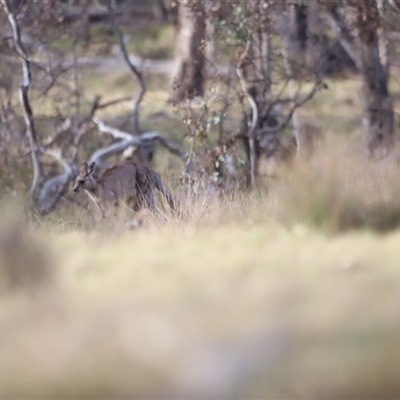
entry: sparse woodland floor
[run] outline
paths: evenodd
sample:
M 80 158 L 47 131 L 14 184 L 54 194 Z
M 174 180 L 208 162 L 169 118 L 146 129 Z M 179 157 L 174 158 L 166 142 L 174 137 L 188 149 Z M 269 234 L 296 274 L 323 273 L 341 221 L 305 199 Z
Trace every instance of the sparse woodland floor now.
M 207 196 L 187 197 L 178 189 L 179 215 L 142 213 L 143 226 L 135 230 L 126 230 L 126 220 L 136 217 L 124 209 L 108 220 L 99 220 L 94 210 L 75 207 L 57 209 L 51 216 L 27 220 L 24 213 L 5 202 L 2 206 L 0 222 L 0 398 L 300 398 L 395 398 L 400 396 L 400 268 L 400 191 L 399 168 L 394 158 L 385 163 L 371 165 L 361 154 L 359 91 L 357 79 L 329 81 L 330 90 L 319 94 L 301 112 L 303 118 L 322 128 L 324 138 L 314 159 L 296 162 L 292 169 L 283 170 L 279 178 L 263 183 L 261 190 L 250 193 L 237 193 L 228 199 Z M 143 108 L 146 125 L 175 137 L 178 123 L 170 118 L 155 121 L 147 117 L 165 107 L 166 92 L 157 81 L 166 82 L 166 77 L 153 79 Z M 125 72 L 116 72 L 102 81 L 111 99 L 132 88 L 118 82 Z M 180 168 L 180 163 L 163 153 L 156 155 L 156 169 L 167 177 L 170 168 Z M 392 92 L 399 93 L 399 85 L 393 85 Z M 93 95 L 99 91 L 93 84 Z

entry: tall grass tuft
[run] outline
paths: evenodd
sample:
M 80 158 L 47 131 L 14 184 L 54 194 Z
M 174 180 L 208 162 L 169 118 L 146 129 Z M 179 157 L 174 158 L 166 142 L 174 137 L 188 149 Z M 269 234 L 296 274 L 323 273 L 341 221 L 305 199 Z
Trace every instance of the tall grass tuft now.
M 337 232 L 358 229 L 370 229 L 384 232 L 400 226 L 400 182 L 398 178 L 398 171 L 396 163 L 374 163 L 360 155 L 339 149 L 318 153 L 310 160 L 296 160 L 289 170 L 277 181 L 272 184 L 270 194 L 270 204 L 274 205 L 271 212 L 276 214 L 279 220 L 291 224 L 299 222 L 311 225 L 332 232 Z

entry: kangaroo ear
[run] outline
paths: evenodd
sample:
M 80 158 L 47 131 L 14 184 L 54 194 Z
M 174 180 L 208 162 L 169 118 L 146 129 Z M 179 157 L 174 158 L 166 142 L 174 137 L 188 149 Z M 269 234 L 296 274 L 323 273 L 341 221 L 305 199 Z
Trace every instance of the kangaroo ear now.
M 92 174 L 94 172 L 96 165 L 96 163 L 94 162 L 92 162 L 89 167 L 89 174 Z
M 85 162 L 81 165 L 80 170 L 80 174 L 84 174 L 87 173 L 89 167 L 87 163 Z

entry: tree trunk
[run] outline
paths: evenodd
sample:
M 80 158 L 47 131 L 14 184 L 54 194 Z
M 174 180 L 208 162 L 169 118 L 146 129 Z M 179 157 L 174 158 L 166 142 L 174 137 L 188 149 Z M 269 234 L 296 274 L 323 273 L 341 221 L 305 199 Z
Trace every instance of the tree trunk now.
M 292 65 L 294 74 L 305 65 L 308 33 L 307 21 L 308 15 L 308 5 L 299 3 L 300 4 L 292 4 L 285 0 L 281 0 L 278 4 L 278 8 L 279 12 L 277 22 L 278 31 L 285 44 L 288 59 Z
M 378 31 L 380 27 L 380 18 L 376 0 L 359 0 L 357 11 L 357 22 L 360 51 L 360 67 L 362 79 L 363 105 L 364 111 L 363 122 L 364 134 L 368 150 L 370 155 L 374 156 L 377 151 L 387 151 L 392 140 L 394 128 L 394 119 L 392 103 L 388 93 L 387 76 L 381 62 L 379 47 L 379 38 Z
M 351 50 L 349 55 L 346 51 L 346 45 L 349 51 L 354 45 L 351 35 L 345 36 L 346 32 L 340 31 L 340 16 L 334 10 L 334 2 L 328 7 L 315 0 L 308 3 L 307 34 L 306 64 L 309 70 L 316 71 L 321 64 L 322 59 L 327 58 L 329 62 L 325 70 L 326 75 L 340 73 L 346 69 L 357 72 L 357 67 L 358 59 L 354 60 L 357 56 Z M 336 34 L 336 38 L 331 37 L 326 21 L 328 18 L 328 23 L 332 26 Z M 328 8 L 328 12 L 324 11 Z
M 239 76 L 242 87 L 247 96 L 250 106 L 250 110 L 244 115 L 241 126 L 241 134 L 243 140 L 248 162 L 250 167 L 248 181 L 248 186 L 254 187 L 256 183 L 258 171 L 258 161 L 260 156 L 263 151 L 260 147 L 260 141 L 266 138 L 256 134 L 256 130 L 261 130 L 266 127 L 274 126 L 277 122 L 271 112 L 271 101 L 272 71 L 271 64 L 272 44 L 270 32 L 271 24 L 268 8 L 264 6 L 270 2 L 259 1 L 254 2 L 252 12 L 257 13 L 262 17 L 259 21 L 259 25 L 256 30 L 252 33 L 251 44 L 248 49 L 249 55 L 252 62 L 242 66 L 243 71 Z M 277 136 L 275 133 L 269 136 Z
M 289 4 L 287 0 L 281 2 L 281 24 L 279 29 L 282 42 L 282 52 L 286 74 L 288 81 L 290 97 L 294 105 L 296 95 L 295 68 L 296 65 L 294 55 L 299 54 L 303 46 L 301 38 L 295 38 L 295 33 L 301 29 L 297 27 L 300 16 L 296 16 L 299 11 L 294 5 Z M 301 124 L 298 113 L 295 109 L 293 113 L 293 137 L 295 138 L 297 151 L 297 155 L 301 155 L 300 140 Z M 287 34 L 286 26 L 291 34 Z M 301 61 L 304 67 L 304 57 Z M 305 51 L 305 47 L 302 52 L 304 55 Z M 296 22 L 293 28 L 293 21 Z M 302 16 L 304 10 L 300 12 Z M 306 21 L 302 24 L 306 26 Z M 295 57 L 298 59 L 299 56 Z
M 213 0 L 205 0 L 206 23 L 206 46 L 205 53 L 207 62 L 213 64 L 215 59 L 215 21 L 212 20 L 211 16 L 212 14 Z
M 173 81 L 170 96 L 170 101 L 180 101 L 198 96 L 202 96 L 204 92 L 204 71 L 205 61 L 204 52 L 206 25 L 204 15 L 204 11 L 202 3 L 198 3 L 188 0 L 180 0 L 178 14 L 178 27 L 175 60 L 175 64 L 172 75 Z
M 19 23 L 14 11 L 21 2 L 20 1 L 12 2 L 9 0 L 1 0 L 1 3 L 7 16 L 13 32 L 14 47 L 21 61 L 23 76 L 19 91 L 19 96 L 26 127 L 26 133 L 28 138 L 33 168 L 33 178 L 29 194 L 32 205 L 36 199 L 40 185 L 43 179 L 43 172 L 36 132 L 33 114 L 29 99 L 29 89 L 31 88 L 32 84 L 31 62 L 29 60 L 21 39 L 21 33 Z
M 380 16 L 381 22 L 380 26 L 378 29 L 379 49 L 379 53 L 382 65 L 386 75 L 388 76 L 389 72 L 389 61 L 388 57 L 389 41 L 388 33 L 383 25 L 384 15 L 384 0 L 377 0 L 377 4 Z

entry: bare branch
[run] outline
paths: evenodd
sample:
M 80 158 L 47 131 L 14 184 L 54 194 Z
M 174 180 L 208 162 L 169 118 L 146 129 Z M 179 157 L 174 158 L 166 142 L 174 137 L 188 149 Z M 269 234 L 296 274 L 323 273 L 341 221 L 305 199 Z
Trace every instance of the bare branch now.
M 72 169 L 68 162 L 63 158 L 61 152 L 55 150 L 42 148 L 40 150 L 42 154 L 45 154 L 50 156 L 56 160 L 60 165 L 67 173 L 71 173 Z
M 393 0 L 389 0 L 389 4 L 396 10 L 396 12 L 400 13 L 400 8 L 398 4 Z
M 328 19 L 331 25 L 336 32 L 339 40 L 343 48 L 355 64 L 358 70 L 360 70 L 360 56 L 357 47 L 354 42 L 354 38 L 346 25 L 335 4 L 333 4 L 328 6 L 328 14 L 327 12 Z
M 259 115 L 257 103 L 249 91 L 243 72 L 243 62 L 247 57 L 251 48 L 252 41 L 250 36 L 247 41 L 245 50 L 240 59 L 236 68 L 236 72 L 239 78 L 240 84 L 241 82 L 242 89 L 245 94 L 252 109 L 252 121 L 248 131 L 250 154 L 250 164 L 251 182 L 251 186 L 254 188 L 256 184 L 257 164 L 256 156 L 255 137 L 255 131 L 258 121 Z
M 173 143 L 167 140 L 164 136 L 157 132 L 148 132 L 144 133 L 139 136 L 136 136 L 109 126 L 97 118 L 93 118 L 93 120 L 96 124 L 101 132 L 110 134 L 115 138 L 122 139 L 122 140 L 109 146 L 98 150 L 91 156 L 89 161 L 91 162 L 95 161 L 97 165 L 102 165 L 104 158 L 108 157 L 111 155 L 116 154 L 121 152 L 130 146 L 139 146 L 145 143 L 158 141 L 163 146 L 173 154 L 186 161 L 187 156 L 188 156 L 186 152 L 181 150 Z
M 72 121 L 71 118 L 68 118 L 60 124 L 57 128 L 54 134 L 48 137 L 42 142 L 42 146 L 45 148 L 52 145 L 58 138 L 70 129 L 72 125 Z
M 113 4 L 112 0 L 109 0 L 107 4 L 110 17 L 113 29 L 116 33 L 118 37 L 120 49 L 122 53 L 124 59 L 130 70 L 134 74 L 138 81 L 140 86 L 140 90 L 138 95 L 133 104 L 132 119 L 134 128 L 136 134 L 140 133 L 139 120 L 139 108 L 142 101 L 144 97 L 146 91 L 146 87 L 143 76 L 142 72 L 132 63 L 129 57 L 125 44 L 124 40 L 123 35 L 116 21 Z
M 297 109 L 303 105 L 313 97 L 318 89 L 321 82 L 317 79 L 309 93 L 300 100 L 296 101 L 296 99 L 292 100 L 292 107 L 284 120 L 278 125 L 272 127 L 266 126 L 255 132 L 258 133 L 275 133 L 280 131 L 284 129 L 290 121 L 293 115 Z
M 125 101 L 130 101 L 133 99 L 129 96 L 125 96 L 127 97 L 121 97 L 123 98 L 113 100 L 102 104 L 97 107 L 97 109 L 101 109 L 109 107 Z
M 94 99 L 87 115 L 81 122 L 77 133 L 74 139 L 74 152 L 70 163 L 68 163 L 63 159 L 61 154 L 52 150 L 47 149 L 41 150 L 46 154 L 50 155 L 55 158 L 64 169 L 65 172 L 52 178 L 45 182 L 40 192 L 38 201 L 41 214 L 48 214 L 55 208 L 58 202 L 64 194 L 68 186 L 69 182 L 77 176 L 78 171 L 70 166 L 75 164 L 77 158 L 79 145 L 82 138 L 88 130 L 89 126 L 87 122 L 91 120 L 94 114 L 99 107 L 101 96 L 97 95 Z M 58 191 L 50 201 L 50 196 L 58 187 Z
M 130 140 L 133 136 L 132 134 L 125 132 L 109 126 L 107 125 L 102 121 L 95 117 L 92 118 L 92 119 L 94 123 L 99 127 L 100 132 L 107 133 L 111 135 L 115 138 L 117 139 Z
M 78 174 L 78 170 L 74 170 L 69 173 L 67 172 L 56 176 L 46 181 L 41 190 L 39 196 L 39 200 L 38 200 L 40 212 L 43 215 L 50 213 L 55 207 L 60 199 L 64 194 L 66 188 L 71 180 L 75 178 Z M 49 198 L 51 193 L 53 193 L 56 188 L 59 188 L 58 192 L 50 202 Z

